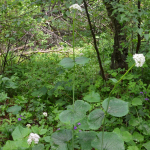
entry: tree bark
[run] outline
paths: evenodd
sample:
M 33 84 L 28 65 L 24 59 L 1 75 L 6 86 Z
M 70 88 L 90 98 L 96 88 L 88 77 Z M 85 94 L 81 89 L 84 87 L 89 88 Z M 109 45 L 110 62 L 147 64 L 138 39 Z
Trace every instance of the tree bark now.
M 118 20 L 116 19 L 118 14 L 116 13 L 113 14 L 114 7 L 113 6 L 111 2 L 112 2 L 116 1 L 115 2 L 119 3 L 119 0 L 103 0 L 104 3 L 106 7 L 108 15 L 112 22 L 114 30 L 114 50 L 111 56 L 111 69 L 116 69 L 120 68 L 124 69 L 122 68 L 128 69 L 128 66 L 126 62 L 125 61 L 127 57 L 128 53 L 128 47 L 122 46 L 122 43 L 126 44 L 126 35 L 123 30 L 122 30 L 125 25 L 126 24 L 120 24 Z

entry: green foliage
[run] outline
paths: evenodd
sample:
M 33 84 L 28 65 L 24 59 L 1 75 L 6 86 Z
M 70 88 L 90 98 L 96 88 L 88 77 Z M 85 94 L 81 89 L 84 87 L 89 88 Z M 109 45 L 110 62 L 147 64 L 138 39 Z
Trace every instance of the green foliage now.
M 93 110 L 89 115 L 88 118 L 88 122 L 90 129 L 97 129 L 101 127 L 104 116 L 104 112 L 103 111 L 99 109 L 97 109 Z
M 83 101 L 79 100 L 75 101 L 74 107 L 73 105 L 69 105 L 67 108 L 67 110 L 65 110 L 61 113 L 59 117 L 61 122 L 65 123 L 72 124 L 72 125 L 76 123 L 85 117 L 86 113 L 90 108 L 90 105 L 87 103 Z
M 130 68 L 133 64 L 133 54 L 135 53 L 137 42 L 137 34 L 141 35 L 142 40 L 140 49 L 140 53 L 146 54 L 146 62 L 142 68 L 133 68 L 117 85 L 113 91 L 112 90 L 116 84 L 125 72 L 125 69 L 110 69 L 111 60 L 111 56 L 113 49 L 113 28 L 107 28 L 112 26 L 106 12 L 105 6 L 100 1 L 89 1 L 88 7 L 102 62 L 104 69 L 105 76 L 109 79 L 105 83 L 99 73 L 99 68 L 93 46 L 91 43 L 91 35 L 84 12 L 76 18 L 75 37 L 75 49 L 76 57 L 74 62 L 71 52 L 72 47 L 68 47 L 66 43 L 71 43 L 72 39 L 71 35 L 72 29 L 70 25 L 72 22 L 71 15 L 68 9 L 70 5 L 75 3 L 75 0 L 63 1 L 35 0 L 21 1 L 15 0 L 13 1 L 9 0 L 6 2 L 1 1 L 0 20 L 1 24 L 0 28 L 1 34 L 0 40 L 1 42 L 0 51 L 3 55 L 0 55 L 0 73 L 1 71 L 1 64 L 4 68 L 4 61 L 7 56 L 5 70 L 5 74 L 0 75 L 0 109 L 2 113 L 0 115 L 1 119 L 0 134 L 0 146 L 4 150 L 13 149 L 17 150 L 25 149 L 40 150 L 44 149 L 61 150 L 79 149 L 84 150 L 90 150 L 94 148 L 98 150 L 106 149 L 109 150 L 128 150 L 149 149 L 150 123 L 149 105 L 150 93 L 150 74 L 149 70 L 150 66 L 149 39 L 149 22 L 148 18 L 149 14 L 149 1 L 142 1 L 140 13 L 136 7 L 137 5 L 135 1 L 121 1 L 118 3 L 112 3 L 114 8 L 113 12 L 123 28 L 121 34 L 127 33 L 127 42 L 121 45 L 129 49 L 128 57 L 126 61 Z M 56 44 L 48 40 L 56 37 L 55 34 L 49 34 L 47 30 L 53 33 L 57 33 L 57 40 L 62 49 L 60 53 L 55 51 L 56 47 L 52 47 L 53 52 L 43 54 L 39 53 L 32 56 L 24 61 L 21 55 L 24 50 L 16 55 L 15 51 L 5 53 L 7 49 L 12 50 L 17 46 L 19 47 L 25 45 L 29 46 L 33 51 L 39 48 L 44 50 Z M 40 137 L 39 143 L 28 145 L 27 140 L 30 133 L 37 133 Z M 138 19 L 141 18 L 141 28 L 138 27 Z M 73 94 L 76 100 L 72 106 L 72 98 Z M 63 42 L 58 41 L 62 34 Z M 82 4 L 82 0 L 77 0 L 78 4 Z M 75 87 L 74 93 L 72 91 L 73 83 Z M 47 116 L 43 116 L 43 112 L 47 112 Z M 25 127 L 28 123 L 32 127 Z M 47 29 L 44 32 L 41 28 Z M 20 64 L 21 60 L 25 62 Z M 98 17 L 100 13 L 102 17 Z M 57 27 L 56 29 L 51 27 Z
M 125 150 L 124 145 L 124 143 L 120 137 L 116 134 L 112 132 L 113 133 L 105 132 L 104 131 L 104 136 L 103 141 L 104 141 L 102 149 L 109 150 Z M 95 138 L 92 142 L 92 146 L 97 149 L 100 150 L 101 150 L 102 138 L 102 132 L 98 133 L 97 134 L 97 138 Z
M 105 99 L 102 104 L 103 107 L 106 112 L 108 106 L 108 113 L 112 115 L 113 116 L 120 117 L 125 116 L 128 112 L 129 111 L 128 107 L 128 103 L 116 98 L 112 97 Z M 108 103 L 109 99 L 110 101 L 108 105 Z
M 85 96 L 84 95 L 84 100 L 90 102 L 100 102 L 100 97 L 99 93 L 95 93 L 93 90 L 92 92 Z

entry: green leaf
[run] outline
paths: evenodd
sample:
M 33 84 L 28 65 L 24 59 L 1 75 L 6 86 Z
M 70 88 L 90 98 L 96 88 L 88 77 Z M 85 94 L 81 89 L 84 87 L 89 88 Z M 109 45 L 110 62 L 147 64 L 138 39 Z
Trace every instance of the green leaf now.
M 14 141 L 16 145 L 18 148 L 18 149 L 22 149 L 30 147 L 29 146 L 27 142 L 27 137 L 21 139 L 19 139 L 15 141 Z
M 92 129 L 96 129 L 100 128 L 104 117 L 104 112 L 103 111 L 99 109 L 96 109 L 94 110 L 89 114 L 88 119 L 88 123 L 90 128 Z
M 109 150 L 125 150 L 124 146 L 124 142 L 123 141 L 116 133 L 110 132 L 104 132 L 103 145 L 102 149 Z M 93 145 L 91 146 L 97 149 L 97 150 L 101 150 L 102 136 L 102 132 L 101 132 L 97 134 L 97 138 L 96 138 L 93 140 L 91 145 Z
M 142 35 L 143 29 L 141 28 L 137 30 L 139 31 L 137 31 L 141 37 Z
M 59 64 L 65 68 L 68 69 L 72 68 L 74 65 L 74 63 L 72 59 L 70 58 L 65 58 L 61 60 Z
M 18 148 L 15 143 L 16 142 L 12 141 L 8 140 L 5 145 L 4 144 L 3 150 L 14 150 Z
M 122 137 L 125 142 L 128 142 L 132 140 L 132 136 L 128 131 L 125 131 L 121 132 Z
M 113 83 L 117 83 L 119 81 L 117 79 L 113 78 L 109 78 Z
M 99 93 L 95 93 L 93 90 L 92 92 L 85 96 L 84 97 L 83 99 L 86 101 L 91 102 L 100 102 L 100 97 Z
M 45 134 L 48 130 L 46 129 L 41 129 L 39 132 L 40 136 L 41 135 Z
M 52 137 L 49 136 L 44 137 L 43 138 L 46 142 L 50 143 L 51 139 L 50 138 Z
M 115 128 L 113 132 L 115 133 L 120 137 L 121 137 L 122 140 L 126 142 L 128 142 L 132 140 L 132 135 L 127 131 L 122 131 L 118 128 Z
M 150 150 L 150 141 L 148 141 L 148 142 L 143 144 L 144 147 L 148 150 Z
M 89 59 L 90 58 L 82 57 L 76 57 L 75 59 L 75 63 L 78 64 L 84 65 L 84 64 L 88 63 Z
M 19 127 L 18 125 L 12 133 L 13 140 L 17 140 L 25 138 L 28 134 L 29 136 L 29 133 L 32 131 L 28 128 L 24 128 L 20 126 Z
M 144 34 L 145 39 L 148 41 L 149 39 L 149 34 Z
M 72 138 L 72 130 L 64 129 L 65 130 L 60 130 L 52 134 L 52 137 L 51 135 L 53 142 L 57 145 L 62 145 L 67 143 L 65 142 L 69 142 Z
M 135 106 L 142 105 L 142 100 L 139 98 L 134 98 L 132 101 L 132 105 Z
M 68 108 L 69 109 L 62 112 L 61 113 L 59 116 L 61 122 L 65 123 L 74 124 L 81 120 L 82 119 L 86 116 L 86 112 L 90 109 L 90 105 L 88 103 L 81 100 L 77 100 L 76 102 L 75 100 L 74 109 L 73 111 L 73 106 L 70 105 Z
M 128 106 L 128 102 L 125 102 L 121 100 L 114 97 L 110 97 L 110 100 L 108 108 L 108 114 L 109 114 L 116 117 L 120 117 L 125 116 L 128 112 L 129 111 Z M 108 98 L 104 100 L 102 104 L 103 107 L 105 111 L 107 110 L 107 106 L 108 104 L 109 98 Z
M 148 123 L 145 123 L 141 124 L 138 128 L 138 129 L 143 131 L 141 132 L 146 135 L 150 135 L 150 125 Z
M 134 132 L 133 135 L 133 140 L 138 141 L 136 142 L 140 142 L 144 141 L 144 136 L 143 136 L 139 133 L 138 132 Z
M 127 150 L 138 150 L 140 149 L 136 146 L 129 146 Z
M 39 145 L 35 145 L 32 149 L 33 150 L 44 150 L 44 144 L 37 144 Z
M 80 146 L 81 144 L 81 150 L 91 150 L 92 148 L 91 143 L 96 136 L 96 132 L 92 131 L 83 131 L 77 134 L 79 141 Z
M 45 87 L 43 87 L 31 93 L 32 96 L 36 97 L 40 97 L 46 94 L 47 92 L 47 88 Z
M 136 126 L 140 123 L 138 118 L 132 117 L 133 118 L 129 120 L 129 124 L 132 126 Z
M 31 130 L 35 133 L 39 134 L 39 127 L 37 126 L 31 126 Z
M 7 93 L 3 92 L 1 92 L 0 95 L 0 102 L 1 102 L 5 101 L 8 97 L 7 98 Z
M 88 124 L 87 119 L 88 119 L 86 115 L 82 120 L 80 120 L 81 125 L 77 128 L 84 130 L 89 130 L 90 129 Z
M 16 114 L 21 110 L 21 106 L 15 105 L 16 106 L 9 107 L 7 110 L 7 112 L 12 112 L 10 113 Z

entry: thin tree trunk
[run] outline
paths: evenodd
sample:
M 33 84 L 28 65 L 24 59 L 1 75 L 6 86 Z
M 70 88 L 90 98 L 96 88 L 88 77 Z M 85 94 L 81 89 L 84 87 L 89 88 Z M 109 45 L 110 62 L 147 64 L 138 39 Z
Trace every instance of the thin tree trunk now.
M 106 80 L 106 78 L 104 74 L 104 70 L 103 69 L 101 60 L 99 51 L 97 45 L 96 39 L 92 26 L 90 19 L 89 13 L 88 12 L 87 5 L 85 0 L 83 0 L 86 12 L 86 13 L 88 20 L 88 21 L 90 28 L 94 43 L 94 46 L 97 54 L 97 58 L 99 63 L 100 71 L 101 71 L 103 80 L 107 81 Z

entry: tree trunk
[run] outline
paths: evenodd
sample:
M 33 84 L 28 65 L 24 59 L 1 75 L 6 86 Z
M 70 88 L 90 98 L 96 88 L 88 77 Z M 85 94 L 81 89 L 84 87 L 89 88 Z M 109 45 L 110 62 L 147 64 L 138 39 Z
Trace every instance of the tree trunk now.
M 128 69 L 128 66 L 126 62 L 125 61 L 127 57 L 128 53 L 128 47 L 122 46 L 123 42 L 124 44 L 125 46 L 126 40 L 126 35 L 123 30 L 122 30 L 125 25 L 126 24 L 120 24 L 118 20 L 116 19 L 117 17 L 117 13 L 114 13 L 112 16 L 112 13 L 114 9 L 112 4 L 110 3 L 113 1 L 114 3 L 114 0 L 107 0 L 103 0 L 104 3 L 106 7 L 108 15 L 112 22 L 114 30 L 114 50 L 111 56 L 111 68 L 114 69 L 120 68 L 124 69 L 122 68 Z M 119 3 L 119 0 L 115 0 L 115 2 Z

